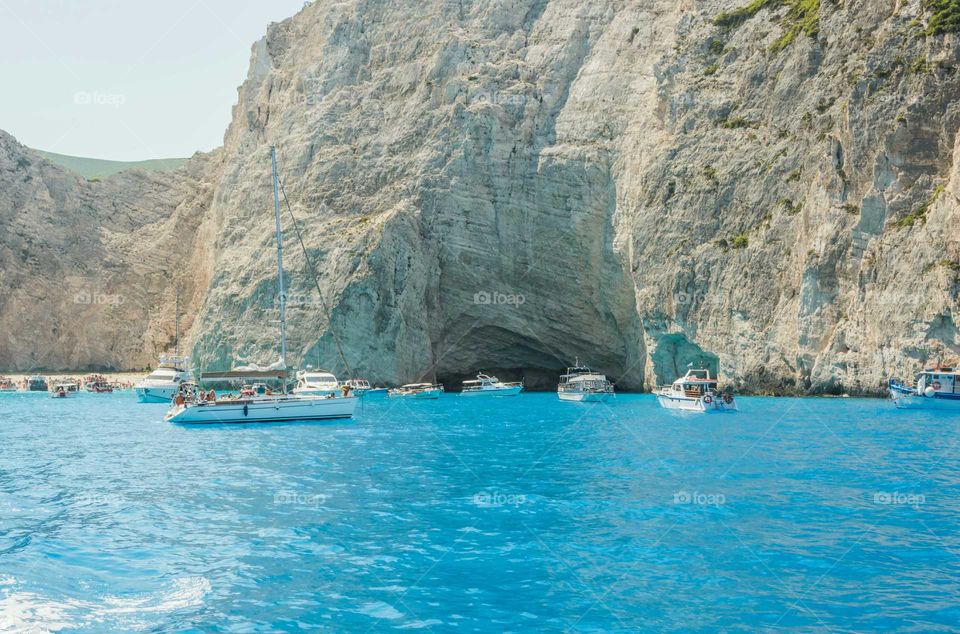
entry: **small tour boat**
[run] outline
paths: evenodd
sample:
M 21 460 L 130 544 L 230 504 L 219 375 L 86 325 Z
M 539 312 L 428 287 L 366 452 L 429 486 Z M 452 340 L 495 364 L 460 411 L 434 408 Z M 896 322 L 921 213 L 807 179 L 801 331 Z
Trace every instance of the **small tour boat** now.
M 0 392 L 10 392 L 17 391 L 18 387 L 13 379 L 6 377 L 0 377 Z
M 402 397 L 424 399 L 438 399 L 444 390 L 442 385 L 427 383 L 416 383 L 412 384 L 407 384 L 389 391 L 389 397 Z
M 26 382 L 26 391 L 34 391 L 41 392 L 48 391 L 48 384 L 45 377 L 39 375 L 35 375 L 28 378 Z
M 373 387 L 367 390 L 366 390 L 364 394 L 366 398 L 377 398 L 387 396 L 389 391 L 386 387 Z
M 354 378 L 342 383 L 341 387 L 347 387 L 351 393 L 358 397 L 362 397 L 372 390 L 372 386 L 368 380 L 360 378 Z
M 76 383 L 57 383 L 50 390 L 50 396 L 53 398 L 65 398 L 70 396 L 76 389 Z
M 588 367 L 580 364 L 578 358 L 574 366 L 567 368 L 566 372 L 561 376 L 557 391 L 559 400 L 583 402 L 604 402 L 615 393 L 613 383 L 609 381 L 605 375 L 595 372 Z
M 737 411 L 736 401 L 731 393 L 722 393 L 718 388 L 718 382 L 716 378 L 712 378 L 708 369 L 700 369 L 689 369 L 684 377 L 679 378 L 670 386 L 662 386 L 656 392 L 658 402 L 663 408 L 697 412 L 728 412 Z
M 325 370 L 315 370 L 308 366 L 307 370 L 301 371 L 297 373 L 297 383 L 293 390 L 294 394 L 321 396 L 336 395 L 341 393 L 340 384 L 335 375 Z
M 910 387 L 896 379 L 890 379 L 889 384 L 890 397 L 895 406 L 902 409 L 940 409 L 960 411 L 960 371 L 952 367 L 939 363 L 920 372 L 917 377 L 915 387 Z
M 461 396 L 511 396 L 519 394 L 523 388 L 522 382 L 502 382 L 496 377 L 479 373 L 476 380 L 470 380 L 464 381 Z
M 199 390 L 196 394 L 179 392 L 164 419 L 172 423 L 192 424 L 243 423 L 267 423 L 352 418 L 358 398 L 333 394 L 320 396 L 302 393 L 287 394 L 286 336 L 284 272 L 282 262 L 282 240 L 276 155 L 275 148 L 271 147 L 278 281 L 280 352 L 280 360 L 266 368 L 249 366 L 226 372 L 203 373 L 200 379 L 215 381 L 232 381 L 248 379 L 275 380 L 280 382 L 280 394 L 259 394 L 256 389 L 252 396 L 217 398 L 213 390 L 206 394 Z
M 114 388 L 104 375 L 97 374 L 85 376 L 83 382 L 84 388 L 87 392 L 98 393 L 112 393 Z

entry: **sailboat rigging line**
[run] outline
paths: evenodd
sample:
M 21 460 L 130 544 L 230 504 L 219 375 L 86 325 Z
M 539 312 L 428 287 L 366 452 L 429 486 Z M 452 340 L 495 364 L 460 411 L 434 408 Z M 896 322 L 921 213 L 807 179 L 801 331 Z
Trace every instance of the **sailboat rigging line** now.
M 333 326 L 332 314 L 322 292 L 319 282 L 317 271 L 306 249 L 298 223 L 287 198 L 285 192 L 282 179 L 278 177 L 278 181 L 281 193 L 285 204 L 292 221 L 298 240 L 302 250 L 310 273 L 313 278 L 322 306 L 328 320 L 329 329 L 337 349 L 339 355 L 347 371 L 348 378 L 353 378 L 353 373 L 344 353 L 340 340 Z

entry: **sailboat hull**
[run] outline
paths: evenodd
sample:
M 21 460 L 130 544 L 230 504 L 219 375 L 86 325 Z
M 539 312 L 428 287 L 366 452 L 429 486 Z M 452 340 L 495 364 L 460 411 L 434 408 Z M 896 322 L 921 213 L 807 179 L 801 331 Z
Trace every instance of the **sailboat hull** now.
M 182 424 L 229 424 L 310 421 L 351 418 L 358 398 L 352 397 L 324 398 L 320 397 L 298 397 L 280 396 L 273 398 L 254 399 L 233 401 L 221 401 L 196 405 L 174 406 L 167 414 L 165 418 L 168 422 Z

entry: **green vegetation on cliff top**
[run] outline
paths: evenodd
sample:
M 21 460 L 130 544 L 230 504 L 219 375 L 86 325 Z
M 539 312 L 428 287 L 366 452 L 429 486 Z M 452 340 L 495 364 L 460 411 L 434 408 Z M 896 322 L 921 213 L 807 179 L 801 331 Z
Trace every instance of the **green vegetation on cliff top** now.
M 800 33 L 810 36 L 815 36 L 819 31 L 820 0 L 752 0 L 749 4 L 729 12 L 722 12 L 714 20 L 714 25 L 726 27 L 737 27 L 753 17 L 764 8 L 774 9 L 787 5 L 790 9 L 782 24 L 784 33 L 770 49 L 775 52 L 782 50 L 790 45 Z M 927 0 L 931 2 L 955 2 L 958 0 Z
M 75 173 L 93 182 L 97 182 L 101 178 L 127 170 L 137 168 L 149 171 L 174 171 L 189 159 L 183 158 L 155 159 L 136 161 L 118 161 L 70 156 L 39 150 L 35 151 L 50 162 Z
M 924 8 L 931 12 L 931 16 L 924 32 L 928 35 L 937 35 L 950 32 L 960 31 L 960 0 L 924 0 Z

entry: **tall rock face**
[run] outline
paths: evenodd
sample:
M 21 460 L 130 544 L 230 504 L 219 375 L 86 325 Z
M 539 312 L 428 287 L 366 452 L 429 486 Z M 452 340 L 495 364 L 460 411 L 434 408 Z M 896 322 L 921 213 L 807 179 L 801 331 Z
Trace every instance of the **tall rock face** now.
M 0 131 L 0 368 L 11 371 L 142 368 L 156 363 L 156 355 L 174 342 L 175 286 L 181 285 L 185 315 L 196 312 L 206 291 L 209 274 L 204 274 L 204 250 L 195 251 L 196 236 L 210 202 L 213 187 L 202 179 L 212 164 L 208 157 L 198 155 L 176 173 L 130 171 L 91 183 L 54 165 Z
M 193 352 L 202 368 L 225 368 L 239 361 L 266 363 L 276 360 L 278 303 L 269 145 L 276 145 L 283 182 L 290 360 L 392 384 L 433 377 L 452 383 L 479 369 L 546 387 L 577 357 L 618 380 L 620 388 L 640 388 L 671 380 L 691 363 L 708 362 L 741 389 L 775 392 L 878 392 L 886 375 L 910 373 L 937 349 L 960 354 L 956 320 L 960 263 L 960 68 L 954 4 L 924 0 L 635 0 L 426 0 L 415 5 L 377 0 L 311 3 L 254 45 L 251 64 L 221 150 L 171 175 L 130 174 L 91 185 L 18 159 L 8 147 L 0 173 L 19 193 L 3 204 L 47 223 L 4 233 L 4 285 L 15 283 L 15 293 L 0 301 L 5 335 L 27 323 L 63 345 L 122 347 L 110 363 L 145 364 L 171 331 L 158 325 L 156 307 L 171 303 L 170 271 L 183 272 L 191 301 Z M 79 312 L 68 300 L 82 290 L 136 296 L 111 313 L 92 305 Z M 79 237 L 55 213 L 63 207 L 67 218 L 94 224 Z M 59 362 L 67 366 L 102 357 L 78 350 Z M 147 324 L 147 335 L 110 334 Z
M 346 371 L 335 344 L 341 344 L 354 374 L 394 383 L 435 376 L 451 382 L 480 369 L 525 376 L 532 384 L 545 385 L 578 356 L 633 389 L 672 379 L 692 362 L 709 362 L 740 387 L 773 392 L 878 391 L 885 375 L 912 372 L 937 346 L 956 354 L 960 231 L 958 38 L 935 25 L 951 23 L 927 0 L 744 0 L 740 10 L 725 0 L 602 1 L 532 0 L 401 3 L 358 0 L 312 4 L 258 41 L 223 148 L 222 175 L 215 197 L 215 274 L 195 331 L 195 352 L 206 365 L 227 365 L 236 360 L 273 361 L 276 303 L 268 145 L 277 145 L 286 195 L 319 278 L 322 300 L 287 217 L 286 263 L 290 288 L 289 327 L 293 360 Z

